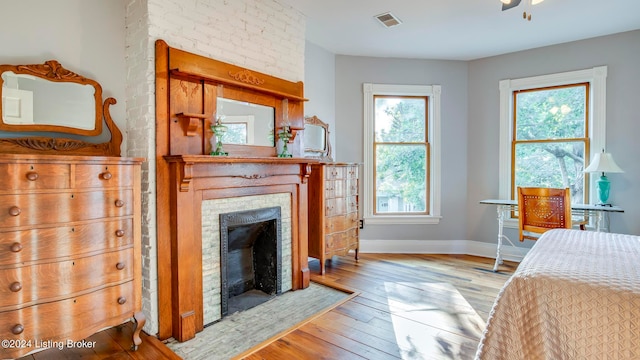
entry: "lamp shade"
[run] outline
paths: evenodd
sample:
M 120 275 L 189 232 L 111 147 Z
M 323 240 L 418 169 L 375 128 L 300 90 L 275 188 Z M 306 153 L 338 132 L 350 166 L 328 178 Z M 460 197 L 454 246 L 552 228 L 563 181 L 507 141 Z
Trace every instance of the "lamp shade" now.
M 624 172 L 615 162 L 611 154 L 609 153 L 602 152 L 595 154 L 589 165 L 583 172 L 591 172 L 614 173 L 620 173 Z

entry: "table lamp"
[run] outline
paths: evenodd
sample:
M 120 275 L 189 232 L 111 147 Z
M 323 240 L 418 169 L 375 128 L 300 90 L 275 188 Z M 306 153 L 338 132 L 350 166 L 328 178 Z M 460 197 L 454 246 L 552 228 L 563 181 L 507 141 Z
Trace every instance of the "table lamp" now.
M 596 153 L 589 165 L 583 172 L 592 172 L 601 173 L 601 177 L 597 180 L 598 190 L 598 194 L 600 202 L 598 205 L 611 205 L 607 203 L 609 195 L 610 187 L 610 182 L 605 175 L 605 172 L 610 173 L 620 173 L 624 172 L 615 162 L 611 154 L 603 151 L 600 153 Z

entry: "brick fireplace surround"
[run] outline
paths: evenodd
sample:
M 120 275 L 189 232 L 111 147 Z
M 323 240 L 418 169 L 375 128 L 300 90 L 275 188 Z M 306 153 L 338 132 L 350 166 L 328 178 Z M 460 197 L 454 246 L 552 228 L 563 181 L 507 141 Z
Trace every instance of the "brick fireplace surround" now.
M 281 255 L 279 261 L 281 265 L 280 275 L 282 280 L 277 293 L 283 293 L 292 289 L 291 254 L 291 197 L 289 193 L 279 193 L 218 199 L 203 201 L 202 206 L 202 245 L 204 322 L 205 326 L 219 320 L 223 317 L 222 307 L 223 299 L 221 298 L 224 288 L 221 276 L 222 272 L 222 263 L 221 259 L 223 246 L 221 238 L 224 230 L 221 226 L 220 216 L 226 213 L 255 210 L 276 207 L 280 207 L 281 238 Z

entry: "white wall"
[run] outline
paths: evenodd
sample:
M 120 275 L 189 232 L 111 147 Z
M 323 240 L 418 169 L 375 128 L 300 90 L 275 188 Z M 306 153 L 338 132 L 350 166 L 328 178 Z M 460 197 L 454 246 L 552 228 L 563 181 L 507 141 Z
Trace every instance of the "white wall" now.
M 498 177 L 499 111 L 498 84 L 499 80 L 583 69 L 601 65 L 608 65 L 607 92 L 607 150 L 613 153 L 619 165 L 625 170 L 625 174 L 611 174 L 612 188 L 611 201 L 625 209 L 625 213 L 610 215 L 611 231 L 640 235 L 640 223 L 636 220 L 640 212 L 640 188 L 633 180 L 640 178 L 640 146 L 636 139 L 640 125 L 637 107 L 637 88 L 640 83 L 640 67 L 636 66 L 640 54 L 640 30 L 503 55 L 467 62 L 336 56 L 336 143 L 337 160 L 361 162 L 363 158 L 362 147 L 362 83 L 441 84 L 443 89 L 442 136 L 442 220 L 439 225 L 385 226 L 366 225 L 361 234 L 361 240 L 401 240 L 393 251 L 412 251 L 416 249 L 449 248 L 447 244 L 435 240 L 477 240 L 477 246 L 464 241 L 451 246 L 491 250 L 487 243 L 495 243 L 497 231 L 496 208 L 478 204 L 479 200 L 498 197 Z M 508 229 L 505 233 L 514 239 L 516 231 Z M 420 240 L 434 240 L 429 245 L 419 245 Z M 307 74 L 314 72 L 315 68 L 307 67 Z M 531 243 L 517 244 L 528 248 Z
M 625 214 L 611 214 L 611 231 L 640 235 L 640 201 L 640 186 L 637 181 L 640 177 L 640 145 L 637 134 L 640 134 L 640 116 L 638 111 L 640 76 L 640 31 L 633 31 L 482 59 L 469 62 L 469 79 L 468 83 L 469 103 L 468 129 L 469 133 L 468 161 L 467 238 L 484 242 L 496 242 L 496 207 L 477 204 L 481 199 L 498 197 L 499 111 L 499 96 L 498 81 L 504 79 L 517 78 L 591 68 L 603 65 L 608 65 L 606 117 L 607 121 L 606 150 L 612 153 L 617 163 L 626 172 L 622 174 L 610 174 L 611 188 L 610 202 L 625 209 Z M 505 234 L 512 239 L 517 239 L 517 231 L 509 229 Z M 532 246 L 530 241 L 523 246 Z
M 332 144 L 332 154 L 334 159 L 336 158 L 335 145 L 336 141 L 335 110 L 335 55 L 312 43 L 307 42 L 305 48 L 305 69 L 309 69 L 305 73 L 304 87 L 305 97 L 310 100 L 304 104 L 305 116 L 316 116 L 329 125 L 330 137 L 330 144 Z
M 126 128 L 126 110 L 125 80 L 127 71 L 125 65 L 125 0 L 60 0 L 54 1 L 22 0 L 20 1 L 1 1 L 0 8 L 2 19 L 0 23 L 0 63 L 12 65 L 21 64 L 42 64 L 48 60 L 58 60 L 63 67 L 100 83 L 103 91 L 103 100 L 113 96 L 118 102 L 109 109 L 112 117 L 117 126 L 124 132 Z M 126 154 L 126 143 L 123 143 L 122 152 Z
M 419 60 L 346 56 L 337 55 L 336 60 L 336 151 L 338 161 L 363 162 L 363 83 L 442 85 L 442 116 L 441 120 L 442 152 L 442 219 L 439 225 L 366 225 L 361 232 L 361 240 L 462 240 L 466 238 L 467 174 L 467 80 L 468 76 L 467 63 L 462 61 Z M 368 201 L 361 196 L 360 201 Z

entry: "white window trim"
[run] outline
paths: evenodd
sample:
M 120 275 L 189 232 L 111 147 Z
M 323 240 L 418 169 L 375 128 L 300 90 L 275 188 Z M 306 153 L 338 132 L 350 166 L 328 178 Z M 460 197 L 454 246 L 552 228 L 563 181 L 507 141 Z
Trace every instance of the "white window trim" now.
M 364 217 L 366 224 L 438 224 L 441 217 L 441 145 L 440 137 L 441 129 L 441 85 L 398 85 L 363 83 L 364 99 L 364 190 L 365 198 L 363 202 Z M 429 169 L 430 215 L 388 215 L 374 214 L 374 182 L 373 149 L 371 145 L 375 139 L 374 118 L 374 98 L 377 95 L 414 96 L 429 96 L 428 113 L 428 129 L 430 149 Z
M 513 92 L 527 89 L 586 82 L 590 82 L 590 95 L 591 99 L 589 112 L 590 116 L 589 122 L 590 154 L 588 154 L 588 161 L 592 158 L 594 154 L 605 149 L 606 135 L 606 88 L 607 66 L 600 66 L 589 69 L 539 76 L 516 79 L 501 80 L 499 84 L 500 96 L 500 143 L 499 166 L 499 199 L 509 199 L 511 195 L 511 145 L 513 130 L 512 114 L 513 110 Z M 592 204 L 597 195 L 592 189 L 596 189 L 596 177 L 591 176 L 589 200 Z M 516 219 L 505 219 L 505 227 L 517 228 L 518 224 Z

